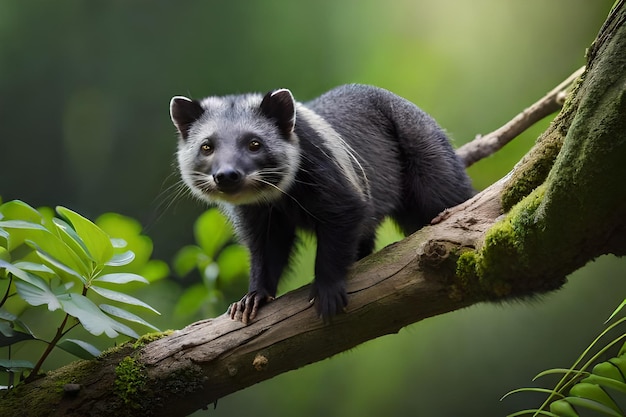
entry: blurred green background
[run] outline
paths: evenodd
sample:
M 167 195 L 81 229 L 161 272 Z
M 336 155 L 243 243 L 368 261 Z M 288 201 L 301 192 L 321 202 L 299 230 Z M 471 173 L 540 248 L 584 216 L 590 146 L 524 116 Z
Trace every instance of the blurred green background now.
M 178 176 L 174 165 L 175 131 L 169 120 L 168 105 L 171 95 L 205 96 L 289 87 L 300 101 L 306 101 L 337 85 L 354 82 L 379 85 L 411 100 L 435 117 L 458 145 L 497 128 L 584 64 L 584 54 L 607 15 L 614 0 L 511 0 L 439 1 L 435 0 L 199 1 L 30 1 L 0 3 L 0 194 L 4 200 L 21 199 L 34 206 L 64 205 L 92 219 L 106 212 L 118 212 L 138 219 L 153 240 L 155 257 L 169 261 L 180 247 L 193 243 L 193 222 L 207 207 L 176 191 Z M 602 328 L 602 323 L 625 296 L 624 261 L 605 256 L 572 275 L 569 283 L 559 292 L 523 303 L 476 306 L 415 324 L 395 335 L 381 338 L 333 358 L 281 376 L 220 400 L 214 415 L 387 416 L 458 416 L 501 415 L 539 404 L 527 394 L 498 400 L 508 390 L 531 384 L 530 379 L 544 368 L 567 367 Z M 476 188 L 481 190 L 508 172 L 550 122 L 545 119 L 494 156 L 469 169 Z M 174 276 L 144 289 L 141 295 L 164 314 L 154 323 L 163 328 L 179 328 L 202 316 L 178 315 L 173 308 L 183 289 L 194 283 Z M 312 277 L 311 256 L 306 253 L 283 291 L 306 282 Z M 61 355 L 47 365 L 48 369 L 69 358 Z

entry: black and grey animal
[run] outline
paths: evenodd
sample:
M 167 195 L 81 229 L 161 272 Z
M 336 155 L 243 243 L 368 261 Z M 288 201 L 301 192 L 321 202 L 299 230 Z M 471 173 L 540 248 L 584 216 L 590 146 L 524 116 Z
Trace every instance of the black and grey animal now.
M 249 292 L 229 308 L 231 317 L 247 323 L 256 316 L 259 308 L 275 296 L 279 280 L 290 258 L 299 228 L 313 231 L 317 238 L 315 275 L 310 295 L 321 317 L 327 320 L 347 306 L 345 278 L 351 263 L 373 252 L 376 228 L 386 216 L 392 217 L 406 235 L 414 232 L 430 222 L 438 213 L 469 198 L 473 193 L 469 178 L 444 133 L 434 119 L 410 102 L 383 89 L 361 85 L 346 85 L 334 89 L 307 103 L 296 102 L 288 89 L 271 91 L 265 95 L 255 94 L 209 97 L 198 101 L 178 96 L 172 99 L 170 105 L 171 118 L 179 133 L 177 158 L 182 178 L 195 195 L 220 207 L 230 218 L 240 238 L 248 247 L 251 257 Z

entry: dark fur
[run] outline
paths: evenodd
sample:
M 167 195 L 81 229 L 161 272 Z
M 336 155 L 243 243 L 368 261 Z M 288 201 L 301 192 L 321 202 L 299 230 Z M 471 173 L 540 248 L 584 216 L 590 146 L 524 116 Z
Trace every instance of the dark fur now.
M 315 277 L 311 293 L 319 314 L 326 319 L 343 310 L 347 303 L 344 281 L 349 267 L 354 261 L 372 253 L 376 229 L 385 216 L 391 216 L 406 234 L 412 233 L 430 222 L 438 213 L 469 198 L 474 193 L 462 163 L 455 154 L 444 132 L 431 117 L 410 102 L 383 89 L 359 85 L 347 85 L 332 90 L 304 105 L 329 123 L 358 156 L 359 164 L 352 165 L 361 185 L 362 193 L 342 173 L 342 167 L 333 160 L 333 152 L 325 144 L 328 138 L 320 137 L 319 122 L 296 110 L 295 128 L 289 120 L 293 109 L 288 102 L 290 95 L 279 94 L 275 100 L 268 92 L 259 108 L 251 110 L 272 123 L 282 140 L 261 138 L 265 147 L 296 146 L 300 161 L 287 161 L 300 164 L 294 179 L 281 196 L 271 200 L 228 206 L 228 211 L 251 254 L 250 291 L 241 301 L 230 306 L 231 316 L 238 317 L 241 313 L 243 322 L 253 319 L 260 305 L 275 296 L 279 279 L 289 260 L 297 228 L 312 230 L 317 238 Z M 181 133 L 183 147 L 194 120 L 203 121 L 196 105 L 185 111 L 173 105 L 172 117 Z M 215 176 L 214 161 L 206 174 Z M 245 169 L 236 175 L 246 175 L 249 170 Z M 297 140 L 291 136 L 292 128 Z M 206 197 L 211 200 L 220 197 Z

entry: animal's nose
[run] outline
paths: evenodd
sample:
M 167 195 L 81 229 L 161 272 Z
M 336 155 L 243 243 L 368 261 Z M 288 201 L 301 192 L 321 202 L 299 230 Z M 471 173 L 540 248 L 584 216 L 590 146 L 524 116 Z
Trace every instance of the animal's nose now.
M 227 168 L 219 171 L 213 175 L 214 180 L 217 186 L 220 191 L 229 192 L 234 192 L 238 190 L 242 185 L 244 176 L 241 172 L 235 169 L 231 168 Z

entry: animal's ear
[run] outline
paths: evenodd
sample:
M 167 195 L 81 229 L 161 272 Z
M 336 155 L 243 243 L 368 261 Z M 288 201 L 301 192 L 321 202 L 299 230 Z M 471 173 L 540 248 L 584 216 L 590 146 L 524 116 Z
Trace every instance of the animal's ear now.
M 289 136 L 294 130 L 296 119 L 295 101 L 291 92 L 287 89 L 281 89 L 269 92 L 264 97 L 261 103 L 260 108 L 263 114 L 267 117 L 275 121 L 279 129 L 285 136 Z
M 204 111 L 199 102 L 182 96 L 174 96 L 170 102 L 170 116 L 173 123 L 176 127 L 183 139 L 187 139 L 191 125 L 200 118 Z

